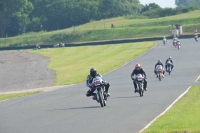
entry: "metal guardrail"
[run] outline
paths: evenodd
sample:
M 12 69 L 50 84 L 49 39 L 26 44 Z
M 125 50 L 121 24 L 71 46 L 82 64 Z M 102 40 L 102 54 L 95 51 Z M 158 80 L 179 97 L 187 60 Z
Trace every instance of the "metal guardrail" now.
M 69 47 L 86 46 L 103 45 L 114 44 L 128 43 L 135 42 L 153 41 L 161 40 L 164 38 L 160 37 L 153 37 L 149 38 L 145 38 L 131 39 L 126 39 L 114 40 L 98 41 L 78 43 L 67 43 L 66 42 L 65 47 Z M 33 49 L 37 47 L 33 46 L 14 46 L 16 47 L 10 46 L 12 47 L 0 47 L 0 50 L 18 50 L 29 49 Z M 55 44 L 43 44 L 39 46 L 42 48 L 54 48 L 53 45 Z M 182 35 L 178 37 L 181 39 L 193 38 L 194 35 L 191 34 L 189 35 Z M 169 40 L 169 38 L 173 38 L 173 36 L 166 36 Z

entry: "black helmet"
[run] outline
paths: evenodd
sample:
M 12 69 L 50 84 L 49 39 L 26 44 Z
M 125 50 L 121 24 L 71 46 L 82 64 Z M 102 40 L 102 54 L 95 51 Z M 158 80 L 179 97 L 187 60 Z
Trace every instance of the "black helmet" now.
M 95 68 L 91 68 L 90 71 L 90 76 L 95 77 L 97 73 L 97 72 Z
M 161 60 L 158 60 L 158 63 L 161 63 Z

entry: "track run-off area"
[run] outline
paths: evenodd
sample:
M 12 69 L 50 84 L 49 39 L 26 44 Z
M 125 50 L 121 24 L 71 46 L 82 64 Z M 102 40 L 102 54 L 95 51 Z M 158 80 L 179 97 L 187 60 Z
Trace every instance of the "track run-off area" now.
M 192 85 L 199 84 L 196 80 L 200 73 L 200 59 L 199 61 L 200 53 L 200 43 L 195 42 L 194 39 L 181 39 L 182 44 L 180 50 L 174 47 L 170 39 L 167 43 L 165 47 L 162 42 L 157 45 L 142 56 L 111 72 L 102 76 L 111 84 L 110 89 L 111 97 L 108 98 L 107 106 L 103 108 L 95 101 L 90 96 L 89 98 L 85 95 L 88 89 L 84 83 L 79 84 L 66 87 L 60 87 L 59 89 L 52 91 L 6 101 L 0 102 L 0 133 L 78 133 L 135 133 L 139 132 L 155 118 L 165 110 L 182 94 Z M 140 97 L 138 93 L 134 93 L 134 87 L 130 75 L 136 63 L 140 63 L 147 73 L 148 91 L 144 93 L 144 97 Z M 165 74 L 165 78 L 160 81 L 157 79 L 153 71 L 156 62 L 160 59 L 164 62 L 170 55 L 174 61 L 174 68 L 171 75 Z

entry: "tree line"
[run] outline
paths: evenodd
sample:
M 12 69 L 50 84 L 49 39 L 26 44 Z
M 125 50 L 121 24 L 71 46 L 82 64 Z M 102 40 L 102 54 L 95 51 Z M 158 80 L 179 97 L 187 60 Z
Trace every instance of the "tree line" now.
M 140 0 L 0 0 L 0 31 L 1 37 L 11 36 L 15 36 L 21 34 L 29 32 L 37 32 L 42 30 L 49 31 L 62 29 L 83 24 L 89 22 L 93 20 L 97 20 L 116 17 L 120 16 L 131 15 L 141 16 L 141 15 L 153 17 L 160 17 L 157 15 L 151 16 L 150 12 L 154 13 L 163 10 L 158 4 L 152 3 L 145 5 L 140 4 Z M 184 1 L 199 1 L 197 0 L 175 0 L 177 6 L 185 6 Z M 169 13 L 165 13 L 165 15 L 171 15 Z M 171 12 L 167 10 L 163 12 L 165 12 Z

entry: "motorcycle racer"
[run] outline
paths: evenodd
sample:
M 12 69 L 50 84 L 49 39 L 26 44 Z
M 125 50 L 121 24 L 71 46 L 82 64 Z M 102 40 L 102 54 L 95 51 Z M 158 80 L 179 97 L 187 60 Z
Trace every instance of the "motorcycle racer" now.
M 146 81 L 147 76 L 146 73 L 142 67 L 141 69 L 141 65 L 137 63 L 135 66 L 135 68 L 132 73 L 131 75 L 131 79 L 132 78 L 135 90 L 135 94 L 136 93 L 137 85 L 134 78 L 133 79 L 134 75 L 141 74 L 143 75 L 144 79 L 144 90 L 147 91 L 147 79 Z

